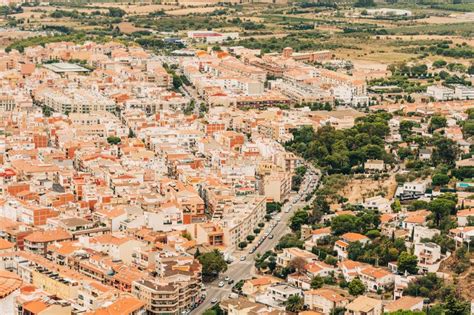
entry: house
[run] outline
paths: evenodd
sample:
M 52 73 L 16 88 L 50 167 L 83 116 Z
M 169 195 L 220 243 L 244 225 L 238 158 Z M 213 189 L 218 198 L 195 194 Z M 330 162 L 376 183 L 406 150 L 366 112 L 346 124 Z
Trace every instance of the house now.
M 420 211 L 409 212 L 407 216 L 402 222 L 402 228 L 412 232 L 416 226 L 425 226 L 427 223 L 427 219 L 430 214 L 432 214 L 428 211 L 426 210 L 418 210 Z
M 349 243 L 342 240 L 337 240 L 334 245 L 333 249 L 337 252 L 337 256 L 338 260 L 342 260 L 347 259 L 348 255 L 348 251 Z
M 463 227 L 467 225 L 468 225 L 470 219 L 473 223 L 474 221 L 474 208 L 470 208 L 472 209 L 467 209 L 458 211 L 456 215 L 457 219 L 458 226 Z
M 310 251 L 313 246 L 317 246 L 320 241 L 325 238 L 331 236 L 331 228 L 329 227 L 323 227 L 325 228 L 321 228 L 314 230 L 311 231 L 311 238 L 307 241 L 305 243 L 305 248 Z
M 384 311 L 385 313 L 389 313 L 399 311 L 422 311 L 423 309 L 424 303 L 424 299 L 420 297 L 404 296 L 402 296 L 402 297 L 389 303 L 384 306 Z
M 219 304 L 226 314 L 231 315 L 262 314 L 283 315 L 287 312 L 283 311 L 280 311 L 262 304 L 252 302 L 245 298 L 240 297 L 237 299 L 225 299 Z
M 391 211 L 391 201 L 381 196 L 375 196 L 365 199 L 365 200 L 362 204 L 363 207 L 369 210 L 375 210 L 379 211 L 383 213 L 386 213 Z
M 322 289 L 310 290 L 304 292 L 304 303 L 310 310 L 314 310 L 319 312 L 323 314 L 332 314 L 336 308 L 344 308 L 349 302 L 348 298 L 344 297 L 334 290 L 330 289 L 320 288 Z
M 368 267 L 370 265 L 363 263 L 347 259 L 343 261 L 339 262 L 339 268 L 343 275 L 345 280 L 348 282 L 352 281 L 354 278 L 358 276 L 361 270 Z
M 397 189 L 396 196 L 400 198 L 401 200 L 412 199 L 416 199 L 420 197 L 425 194 L 427 188 L 427 184 L 426 181 L 422 181 L 418 180 L 417 181 L 407 182 Z
M 301 289 L 290 286 L 286 284 L 277 284 L 272 286 L 267 289 L 268 295 L 272 300 L 280 304 L 285 303 L 288 299 L 289 297 L 294 296 L 298 296 L 303 297 L 303 294 Z
M 432 150 L 427 148 L 425 149 L 420 149 L 419 152 L 419 159 L 423 161 L 426 161 L 431 160 L 432 152 Z
M 432 239 L 435 235 L 439 235 L 440 234 L 440 230 L 436 229 L 431 229 L 427 227 L 418 225 L 416 225 L 415 227 L 414 225 L 413 238 L 413 243 L 420 243 L 422 239 Z
M 268 287 L 278 282 L 281 281 L 272 277 L 259 277 L 255 279 L 246 280 L 243 285 L 242 288 L 242 292 L 246 295 L 248 296 L 253 295 L 258 293 L 262 293 L 266 291 Z
M 359 276 L 361 280 L 366 286 L 369 291 L 376 292 L 380 290 L 384 290 L 388 286 L 394 282 L 394 275 L 390 272 L 384 269 L 370 266 L 359 271 Z
M 365 296 L 359 296 L 354 300 L 346 306 L 346 310 L 345 315 L 381 315 L 383 309 L 381 300 L 375 299 Z
M 471 242 L 474 238 L 474 226 L 469 226 L 467 227 L 460 227 L 449 230 L 449 235 L 455 240 L 457 245 L 461 245 L 465 243 Z
M 326 277 L 324 276 L 329 276 L 331 272 L 335 272 L 335 268 L 333 266 L 329 265 L 324 262 L 320 261 L 313 261 L 312 263 L 306 264 L 304 268 L 305 268 L 306 272 L 309 276 L 313 278 L 317 276 Z
M 291 247 L 293 248 L 287 248 L 283 249 L 283 252 L 277 255 L 277 265 L 281 266 L 282 267 L 288 267 L 291 261 L 296 258 L 300 258 L 302 259 L 307 263 L 318 260 L 317 256 L 314 254 L 296 247 Z
M 364 164 L 364 171 L 370 173 L 383 172 L 385 169 L 385 165 L 383 160 L 367 160 Z
M 418 258 L 418 264 L 419 269 L 423 272 L 437 272 L 439 268 L 441 257 L 441 247 L 434 243 L 415 243 L 414 255 Z
M 311 284 L 312 278 L 308 275 L 304 273 L 299 272 L 295 272 L 287 276 L 287 283 L 295 287 L 300 288 L 303 290 L 308 290 L 311 288 Z
M 357 242 L 359 242 L 363 244 L 361 245 L 365 245 L 370 242 L 370 239 L 364 235 L 357 233 L 349 232 L 344 234 L 341 237 L 342 240 L 348 243 Z

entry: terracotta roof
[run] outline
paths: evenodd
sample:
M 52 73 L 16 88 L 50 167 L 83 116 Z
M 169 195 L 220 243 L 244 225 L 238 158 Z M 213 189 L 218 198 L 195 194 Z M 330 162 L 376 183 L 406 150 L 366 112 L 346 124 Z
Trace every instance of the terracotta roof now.
M 373 267 L 371 266 L 362 270 L 361 269 L 361 273 L 377 279 L 379 279 L 389 275 L 391 275 L 392 274 L 388 271 L 384 269 Z
M 94 312 L 86 313 L 88 315 L 129 315 L 145 306 L 145 303 L 141 301 L 136 298 L 127 296 L 119 299 L 113 303 L 109 306 L 95 311 Z
M 31 242 L 35 243 L 36 242 L 50 242 L 71 239 L 72 237 L 68 232 L 62 229 L 54 229 L 56 230 L 51 230 L 37 231 L 30 234 L 25 237 L 25 240 Z
M 253 286 L 268 285 L 272 283 L 272 278 L 268 277 L 262 277 L 258 278 L 249 280 L 247 281 L 253 285 Z
M 393 301 L 389 303 L 384 307 L 384 311 L 387 312 L 394 312 L 400 310 L 412 310 L 413 307 L 421 302 L 423 304 L 424 299 L 420 297 L 404 296 L 403 296 L 397 300 Z
M 19 289 L 22 284 L 22 282 L 21 278 L 17 275 L 11 272 L 3 270 L 0 270 L 0 298 L 3 298 L 2 299 L 18 289 Z
M 34 314 L 37 314 L 48 308 L 48 305 L 42 301 L 40 300 L 34 300 L 23 304 L 23 309 L 28 311 Z
M 367 239 L 369 238 L 363 235 L 362 234 L 349 232 L 350 233 L 346 233 L 341 236 L 342 239 L 348 242 L 353 242 L 365 240 L 369 240 Z
M 474 216 L 474 208 L 470 208 L 472 209 L 467 209 L 458 211 L 457 213 L 457 217 L 465 217 Z
M 12 243 L 2 238 L 0 238 L 0 250 L 4 250 L 13 248 L 15 245 Z
M 344 297 L 335 291 L 334 290 L 321 288 L 322 289 L 310 290 L 304 293 L 306 295 L 317 295 L 322 297 L 328 300 L 336 303 L 347 300 L 348 299 Z
M 329 227 L 324 227 L 326 228 L 315 229 L 317 230 L 312 230 L 312 235 L 313 235 L 330 234 L 331 232 L 331 228 Z

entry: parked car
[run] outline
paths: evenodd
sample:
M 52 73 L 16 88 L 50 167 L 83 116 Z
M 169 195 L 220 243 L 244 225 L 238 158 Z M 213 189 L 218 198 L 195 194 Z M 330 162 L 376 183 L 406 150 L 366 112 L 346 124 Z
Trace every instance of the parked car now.
M 223 287 L 225 285 L 224 281 L 220 281 L 218 285 L 219 287 Z
M 246 260 L 246 256 L 244 255 L 243 254 L 240 258 L 240 261 L 245 261 Z

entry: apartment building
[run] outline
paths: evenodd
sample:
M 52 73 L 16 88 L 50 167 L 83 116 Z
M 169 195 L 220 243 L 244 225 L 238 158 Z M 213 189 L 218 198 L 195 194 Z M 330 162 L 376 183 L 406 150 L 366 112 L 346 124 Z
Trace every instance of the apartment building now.
M 65 89 L 67 90 L 52 89 L 46 88 L 48 89 L 37 90 L 34 94 L 37 101 L 54 110 L 55 111 L 63 113 L 89 113 L 95 111 L 107 111 L 111 112 L 116 110 L 116 105 L 114 101 L 93 90 L 77 89 Z

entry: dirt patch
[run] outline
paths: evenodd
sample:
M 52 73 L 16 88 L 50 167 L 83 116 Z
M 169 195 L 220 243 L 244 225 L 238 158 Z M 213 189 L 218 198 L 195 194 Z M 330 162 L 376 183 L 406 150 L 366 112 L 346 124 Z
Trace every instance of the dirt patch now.
M 379 193 L 383 193 L 386 198 L 390 199 L 394 196 L 397 186 L 395 179 L 395 175 L 391 175 L 388 179 L 372 180 L 374 179 L 354 179 L 350 180 L 340 194 L 349 200 L 347 201 L 352 204 L 361 203 L 365 200 L 364 199 L 378 195 Z
M 167 15 L 179 16 L 191 14 L 196 14 L 211 13 L 219 9 L 223 9 L 223 7 L 192 7 L 194 8 L 190 8 L 171 10 L 165 11 Z

